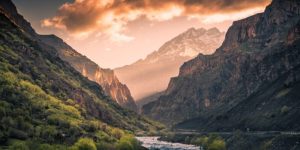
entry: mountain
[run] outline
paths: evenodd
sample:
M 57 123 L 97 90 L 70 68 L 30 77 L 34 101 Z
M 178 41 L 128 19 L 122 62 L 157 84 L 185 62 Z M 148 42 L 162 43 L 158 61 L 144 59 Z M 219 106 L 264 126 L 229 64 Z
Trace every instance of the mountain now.
M 86 57 L 82 55 L 75 50 L 61 39 L 54 35 L 38 35 L 31 26 L 30 23 L 25 20 L 21 15 L 17 13 L 16 9 L 13 3 L 12 3 L 5 0 L 0 2 L 1 7 L 3 13 L 19 26 L 22 30 L 26 31 L 25 34 L 28 34 L 32 38 L 36 40 L 40 40 L 45 43 L 52 46 L 57 49 L 60 57 L 65 61 L 66 61 L 78 71 L 84 73 L 83 71 L 87 71 L 83 74 L 91 80 L 96 82 L 102 86 L 106 94 L 110 96 L 119 104 L 124 107 L 132 110 L 137 112 L 137 107 L 131 95 L 129 90 L 125 84 L 120 83 L 117 77 L 115 76 L 113 71 L 109 69 L 104 69 L 100 67 L 95 63 Z
M 104 69 L 100 67 L 95 63 L 75 50 L 64 42 L 63 40 L 54 35 L 39 35 L 39 39 L 45 43 L 54 47 L 58 50 L 59 50 L 58 53 L 62 60 L 66 61 L 78 71 L 80 72 L 86 77 L 91 80 L 96 82 L 100 85 L 101 85 L 107 95 L 108 94 L 114 100 L 119 104 L 124 107 L 134 111 L 137 111 L 137 107 L 135 103 L 127 86 L 126 85 L 121 83 L 115 75 L 113 70 L 108 69 Z
M 200 53 L 205 54 L 205 55 L 214 53 L 215 49 L 220 46 L 224 38 L 225 34 L 221 32 L 216 28 L 212 28 L 207 30 L 202 28 L 199 29 L 191 28 L 185 32 L 179 35 L 166 43 L 156 51 L 150 54 L 144 59 L 136 62 L 130 65 L 115 69 L 115 72 L 119 79 L 129 87 L 134 98 L 138 101 L 138 100 L 156 93 L 164 91 L 167 87 L 170 78 L 174 76 L 178 75 L 179 67 L 181 65 L 186 61 L 191 59 L 195 57 Z
M 195 58 L 183 64 L 177 77 L 172 78 L 165 93 L 157 101 L 149 103 L 143 107 L 143 113 L 152 118 L 176 127 L 181 128 L 196 129 L 206 131 L 231 131 L 237 129 L 243 130 L 247 128 L 260 131 L 295 130 L 300 130 L 300 122 L 299 118 L 300 110 L 299 92 L 300 88 L 300 20 L 300 2 L 295 0 L 273 0 L 263 13 L 258 14 L 239 21 L 235 21 L 226 34 L 225 40 L 220 48 L 219 47 L 213 55 L 199 55 Z
M 30 35 L 32 38 L 41 40 L 45 43 L 54 47 L 57 49 L 61 58 L 71 64 L 77 71 L 81 72 L 85 70 L 88 70 L 84 76 L 88 77 L 91 80 L 96 82 L 101 85 L 104 89 L 105 93 L 110 96 L 119 104 L 124 107 L 132 110 L 137 112 L 137 107 L 131 95 L 129 90 L 125 84 L 120 83 L 117 77 L 115 76 L 113 71 L 109 69 L 104 69 L 100 67 L 95 63 L 86 57 L 82 55 L 75 50 L 61 39 L 54 35 L 38 35 L 31 26 L 30 23 L 25 20 L 21 15 L 17 13 L 15 6 L 14 7 L 13 3 L 5 1 L 0 2 L 2 12 L 8 17 L 16 24 L 21 27 L 22 30 L 26 31 L 25 35 L 26 34 Z
M 18 14 L 15 5 L 9 0 L 0 1 L 0 110 L 0 149 L 66 149 L 71 146 L 75 149 L 83 144 L 102 149 L 114 149 L 115 146 L 122 150 L 122 142 L 126 142 L 131 146 L 136 146 L 136 142 L 132 136 L 133 133 L 155 131 L 162 128 L 162 126 L 121 107 L 108 96 L 106 95 L 104 90 L 96 83 L 89 80 L 76 70 L 70 65 L 59 57 L 59 51 L 52 46 L 44 43 L 38 39 L 38 36 L 27 21 L 20 15 Z

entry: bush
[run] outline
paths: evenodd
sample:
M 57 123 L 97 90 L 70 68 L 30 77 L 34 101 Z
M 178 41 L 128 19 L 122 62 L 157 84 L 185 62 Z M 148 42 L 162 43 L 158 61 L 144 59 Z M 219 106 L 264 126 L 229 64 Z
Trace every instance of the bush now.
M 14 142 L 10 147 L 9 145 L 9 150 L 29 150 L 29 148 L 26 144 L 25 142 Z
M 208 142 L 209 138 L 205 136 L 202 137 L 194 138 L 191 140 L 191 144 L 201 146 L 206 146 Z
M 115 150 L 116 148 L 113 144 L 105 142 L 101 142 L 96 144 L 97 150 Z
M 93 140 L 89 138 L 80 138 L 75 144 L 73 148 L 75 150 L 97 150 L 96 146 Z
M 191 140 L 191 144 L 201 146 L 205 149 L 212 150 L 224 150 L 226 149 L 226 145 L 224 140 L 222 138 L 215 134 L 212 134 L 207 137 L 208 136 L 195 137 Z
M 134 137 L 130 135 L 125 135 L 127 136 L 123 136 L 120 140 L 117 145 L 117 149 L 120 150 L 135 150 L 139 148 L 139 143 Z
M 20 130 L 14 128 L 10 128 L 9 131 L 9 136 L 13 138 L 24 140 L 28 138 L 28 137 L 27 133 L 24 132 Z
M 226 148 L 224 140 L 219 139 L 215 139 L 217 140 L 211 141 L 213 142 L 208 145 L 208 150 L 225 150 Z
M 44 150 L 53 150 L 53 147 L 51 145 L 47 144 L 43 144 L 39 145 L 39 148 L 37 149 Z
M 120 130 L 115 128 L 113 129 L 112 129 L 111 133 L 113 137 L 117 138 L 115 139 L 119 139 L 125 134 Z
M 134 149 L 130 142 L 128 141 L 119 141 L 117 145 L 117 149 L 120 150 L 134 150 Z

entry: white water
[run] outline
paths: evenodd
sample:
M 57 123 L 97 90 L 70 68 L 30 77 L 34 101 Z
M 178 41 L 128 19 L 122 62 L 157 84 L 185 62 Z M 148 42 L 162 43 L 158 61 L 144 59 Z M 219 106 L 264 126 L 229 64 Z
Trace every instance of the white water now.
M 151 150 L 184 150 L 198 150 L 201 148 L 198 146 L 190 145 L 186 144 L 176 143 L 167 142 L 158 140 L 159 137 L 136 137 L 137 140 L 141 142 L 142 142 L 142 146 Z

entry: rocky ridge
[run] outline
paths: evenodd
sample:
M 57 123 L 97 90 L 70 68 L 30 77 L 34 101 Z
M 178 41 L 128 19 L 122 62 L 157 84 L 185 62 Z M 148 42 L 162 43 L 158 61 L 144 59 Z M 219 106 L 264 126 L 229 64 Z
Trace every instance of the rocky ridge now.
M 218 48 L 214 54 L 206 56 L 201 54 L 194 59 L 185 63 L 181 66 L 179 76 L 172 78 L 165 93 L 156 101 L 148 104 L 143 107 L 143 113 L 148 116 L 170 125 L 176 125 L 177 128 L 185 128 L 209 131 L 219 131 L 251 128 L 255 130 L 299 130 L 299 119 L 295 118 L 299 113 L 299 91 L 300 48 L 299 35 L 300 21 L 300 2 L 293 0 L 274 0 L 264 12 L 233 23 L 226 35 L 225 40 L 220 48 Z M 288 110 L 287 115 L 285 111 Z
M 86 57 L 79 53 L 56 36 L 54 35 L 40 35 L 39 37 L 43 42 L 53 46 L 57 49 L 58 49 L 58 54 L 63 60 L 67 62 L 83 75 L 89 79 L 96 82 L 100 85 L 101 85 L 107 95 L 111 96 L 113 100 L 114 100 L 119 104 L 124 107 L 134 111 L 137 111 L 137 107 L 135 103 L 127 86 L 126 85 L 121 83 L 116 76 L 113 70 L 108 69 L 104 69 L 100 67 L 95 63 Z
M 200 53 L 207 55 L 214 53 L 216 48 L 221 45 L 225 35 L 225 33 L 220 31 L 216 28 L 207 29 L 201 28 L 197 29 L 191 28 L 167 42 L 163 45 L 156 51 L 150 54 L 144 59 L 136 62 L 130 65 L 115 69 L 116 74 L 120 80 L 128 86 L 134 98 L 138 101 L 143 98 L 147 97 L 158 92 L 164 91 L 167 87 L 170 78 L 174 76 L 178 75 L 178 68 L 186 61 L 191 59 L 195 57 Z

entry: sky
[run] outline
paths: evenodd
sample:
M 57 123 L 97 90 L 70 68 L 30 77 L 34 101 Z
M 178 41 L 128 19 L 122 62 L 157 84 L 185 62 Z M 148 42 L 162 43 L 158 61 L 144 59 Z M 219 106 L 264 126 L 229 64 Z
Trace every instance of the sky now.
M 18 10 L 32 25 L 35 30 L 40 34 L 55 34 L 61 38 L 76 50 L 89 58 L 98 64 L 101 68 L 115 68 L 130 64 L 145 57 L 152 52 L 156 50 L 166 42 L 183 32 L 192 27 L 199 28 L 209 28 L 216 27 L 223 31 L 227 31 L 232 22 L 263 11 L 266 6 L 270 3 L 270 0 L 12 0 L 16 5 Z

